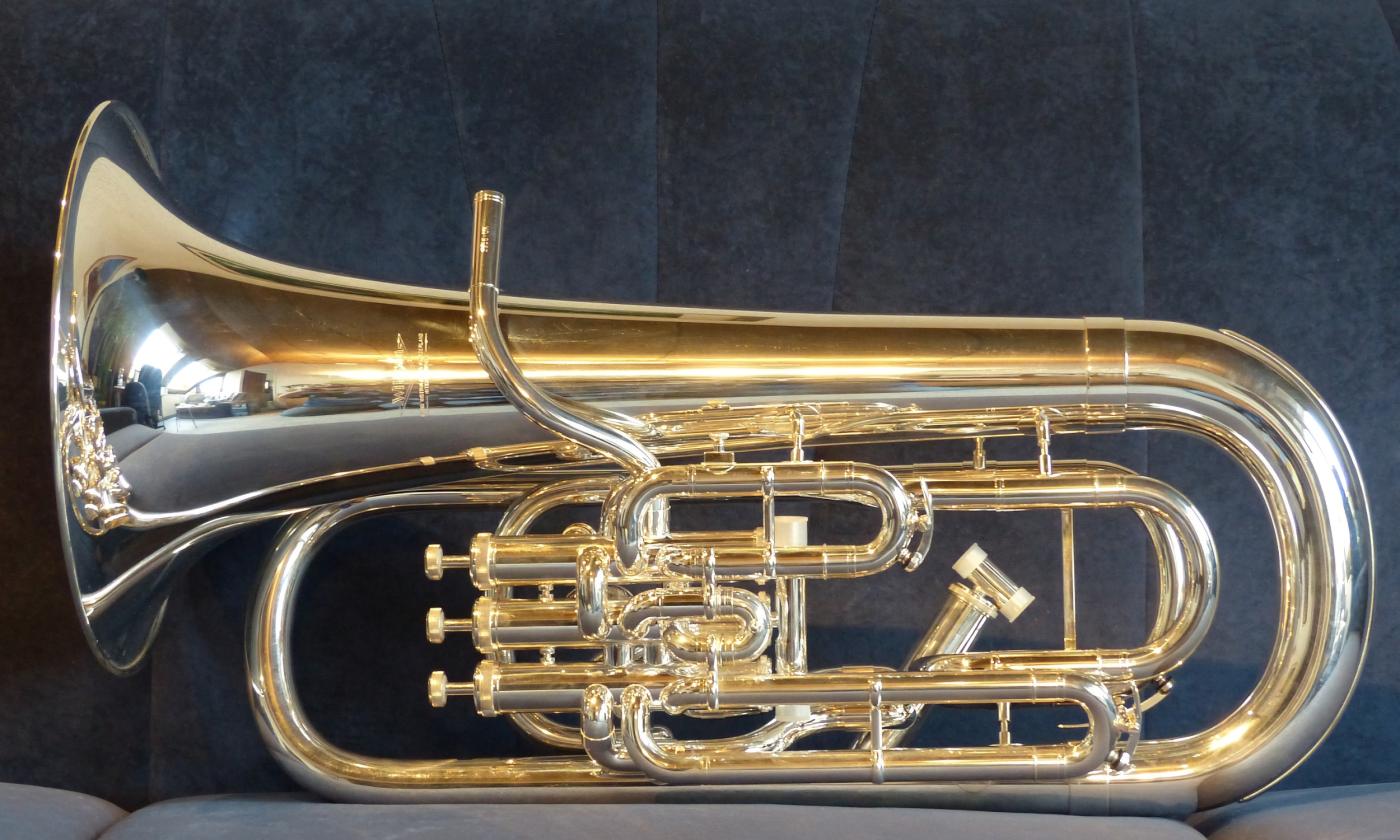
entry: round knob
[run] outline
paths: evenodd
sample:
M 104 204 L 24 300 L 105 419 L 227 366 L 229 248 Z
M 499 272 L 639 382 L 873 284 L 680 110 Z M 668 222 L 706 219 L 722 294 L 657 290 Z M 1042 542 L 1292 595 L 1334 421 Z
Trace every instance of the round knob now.
M 435 708 L 445 707 L 448 697 L 448 682 L 444 671 L 435 671 L 430 674 L 428 685 L 428 696 L 431 706 Z
M 987 559 L 988 555 L 977 543 L 973 543 L 954 564 L 953 569 L 960 576 L 964 578 L 970 578 L 973 574 Z
M 443 561 L 444 553 L 441 544 L 431 544 L 426 547 L 424 554 L 424 570 L 428 579 L 436 581 L 441 579 L 443 575 Z
M 475 686 L 473 682 L 461 683 L 450 682 L 443 671 L 435 671 L 430 674 L 428 682 L 428 698 L 431 705 L 436 708 L 441 708 L 445 706 L 449 697 L 458 696 L 475 696 Z
M 433 607 L 428 610 L 426 618 L 426 639 L 433 644 L 439 644 L 443 642 L 447 633 L 458 632 L 474 632 L 474 622 L 470 619 L 447 619 L 441 607 Z
M 431 544 L 424 549 L 424 571 L 428 579 L 436 581 L 442 579 L 444 570 L 451 568 L 462 568 L 470 565 L 471 560 L 469 556 L 446 554 L 440 544 Z

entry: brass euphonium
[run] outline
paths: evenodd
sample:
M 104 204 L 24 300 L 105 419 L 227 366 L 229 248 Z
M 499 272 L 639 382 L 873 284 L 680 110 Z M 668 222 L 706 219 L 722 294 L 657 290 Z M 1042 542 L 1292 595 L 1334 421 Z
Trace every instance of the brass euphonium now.
M 284 520 L 251 613 L 246 652 L 251 695 L 262 732 L 280 763 L 303 784 L 333 798 L 381 801 L 621 801 L 669 798 L 854 801 L 1103 813 L 1184 813 L 1258 793 L 1303 761 L 1334 725 L 1358 677 L 1370 622 L 1372 543 L 1363 483 L 1345 437 L 1315 391 L 1277 356 L 1236 334 L 1146 320 L 804 315 L 576 303 L 497 297 L 503 197 L 476 194 L 470 292 L 443 291 L 328 274 L 262 259 L 196 230 L 165 197 L 147 140 L 130 110 L 109 102 L 84 126 L 68 177 L 56 257 L 53 340 L 56 470 L 69 573 L 87 637 L 99 659 L 116 673 L 135 669 L 150 646 L 174 579 L 209 546 L 249 523 Z M 359 756 L 326 742 L 305 716 L 291 677 L 289 633 L 302 575 L 329 534 L 372 512 L 469 506 L 504 507 L 499 526 L 458 556 L 427 547 L 429 577 L 462 567 L 482 592 L 469 618 L 429 612 L 428 640 L 469 631 L 483 657 L 471 680 L 432 675 L 430 700 L 467 697 L 481 715 L 504 715 L 561 756 L 410 761 Z M 1208 631 L 1217 605 L 1217 560 L 1210 530 L 1191 501 L 1169 485 L 1109 463 L 1053 459 L 1052 441 L 1062 435 L 1149 430 L 1188 432 L 1222 447 L 1246 469 L 1267 502 L 1281 568 L 1279 628 L 1259 684 L 1237 710 L 1193 735 L 1161 741 L 1142 737 L 1142 719 Z M 813 672 L 806 664 L 807 579 L 853 578 L 920 565 L 944 510 L 1060 510 L 1068 604 L 1062 649 L 976 651 L 985 623 L 1017 617 L 1033 597 L 974 545 L 962 556 L 946 600 L 901 670 L 854 665 Z M 1133 649 L 1079 649 L 1073 636 L 1073 513 L 1103 507 L 1137 512 L 1155 550 L 1159 591 L 1148 640 Z M 905 742 L 930 705 L 1064 705 L 1084 719 L 1063 743 L 922 748 Z M 164 429 L 124 423 L 116 386 L 151 374 L 168 392 L 221 373 L 288 409 L 208 420 L 222 405 L 165 406 Z M 831 443 L 966 440 L 976 453 L 969 463 L 896 466 L 822 460 L 815 454 Z M 879 525 L 859 543 L 808 545 L 805 519 L 778 514 L 792 498 L 854 502 L 879 512 Z M 756 530 L 682 531 L 670 528 L 671 505 L 719 500 L 760 513 Z M 672 715 L 751 717 L 744 734 L 684 740 L 660 726 Z M 549 535 L 531 529 L 542 513 L 575 503 L 597 506 L 598 518 Z M 983 442 L 1010 436 L 1037 441 L 1037 461 L 994 462 Z M 848 732 L 841 749 L 800 748 L 809 735 Z

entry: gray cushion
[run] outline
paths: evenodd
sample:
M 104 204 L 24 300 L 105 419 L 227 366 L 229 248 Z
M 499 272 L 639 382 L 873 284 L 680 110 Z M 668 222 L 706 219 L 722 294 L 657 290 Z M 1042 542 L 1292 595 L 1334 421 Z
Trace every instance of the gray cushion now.
M 1213 840 L 1344 840 L 1400 840 L 1400 784 L 1373 785 L 1325 788 L 1267 793 L 1249 802 L 1239 803 L 1197 815 L 1191 819 L 1192 825 Z
M 0 783 L 0 837 L 28 840 L 92 840 L 126 813 L 121 809 L 105 801 L 85 794 L 34 786 Z
M 104 835 L 104 840 L 148 840 L 178 836 L 217 840 L 290 838 L 352 840 L 487 838 L 494 840 L 556 840 L 609 838 L 687 840 L 741 837 L 824 839 L 863 837 L 932 838 L 1022 838 L 1040 840 L 1059 838 L 1119 840 L 1126 838 L 1199 838 L 1198 834 L 1181 823 L 1158 819 L 1080 817 L 915 809 L 758 805 L 452 805 L 408 806 L 331 804 L 279 797 L 226 796 L 175 800 L 150 806 L 132 815 Z

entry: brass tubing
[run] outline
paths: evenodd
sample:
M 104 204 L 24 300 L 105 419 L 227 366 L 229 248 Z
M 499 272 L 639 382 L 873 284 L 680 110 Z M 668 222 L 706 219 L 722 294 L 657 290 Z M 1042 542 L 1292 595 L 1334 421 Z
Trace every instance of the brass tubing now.
M 908 670 L 917 660 L 937 654 L 959 654 L 967 651 L 986 622 L 997 614 L 995 606 L 989 599 L 961 584 L 955 583 L 949 586 L 950 593 L 924 635 L 907 656 L 903 670 Z
M 483 532 L 474 538 L 470 555 L 472 580 L 478 588 L 487 589 L 494 586 L 509 586 L 551 584 L 572 584 L 577 582 L 580 551 L 599 549 L 612 558 L 611 547 L 596 536 L 586 535 L 530 535 L 508 536 Z M 659 573 L 646 572 L 627 576 L 628 583 L 663 583 L 674 579 Z M 615 571 L 615 564 L 610 559 L 608 564 Z
M 774 648 L 775 669 L 780 673 L 805 673 L 807 669 L 807 611 L 806 582 L 804 578 L 792 577 L 775 581 L 774 592 L 774 611 L 777 618 L 778 630 Z M 773 517 L 773 538 L 775 547 L 802 547 L 808 544 L 809 517 L 788 515 Z
M 1155 512 L 1147 508 L 1129 507 L 1136 512 L 1148 535 L 1157 563 L 1158 598 L 1155 617 L 1148 635 L 1148 645 L 1165 638 L 1168 628 L 1180 619 L 1187 601 L 1195 602 L 1192 593 L 1198 587 L 1188 582 L 1192 576 L 1184 560 L 1187 555 L 1178 533 Z M 984 482 L 988 488 L 1003 486 L 1008 479 L 1040 478 L 1037 462 L 988 462 L 981 468 L 968 465 L 910 465 L 891 468 L 911 494 L 920 492 L 921 481 L 935 488 L 948 481 Z M 1086 507 L 1123 507 L 1098 495 L 1098 484 L 1113 481 L 1115 476 L 1136 476 L 1134 472 L 1121 465 L 1099 461 L 1062 460 L 1056 462 L 1056 474 L 1045 478 L 1059 482 L 1065 487 L 1082 486 L 1085 479 L 1094 480 L 1094 496 L 1085 497 Z M 999 510 L 1002 502 L 1010 509 L 1030 509 L 1024 506 L 1015 507 L 1008 498 L 984 507 L 966 507 L 962 509 Z
M 772 614 L 765 599 L 754 593 L 731 587 L 718 587 L 712 600 L 699 591 L 676 592 L 657 589 L 645 591 L 633 597 L 622 609 L 620 623 L 627 633 L 644 633 L 654 626 L 661 627 L 661 637 L 671 655 L 684 662 L 704 662 L 712 651 L 721 662 L 753 660 L 770 646 L 772 633 Z M 706 631 L 717 619 L 722 625 L 724 619 L 732 619 L 739 625 L 737 633 L 714 633 Z
M 987 621 L 997 615 L 996 606 L 986 596 L 958 583 L 949 585 L 949 595 L 924 634 L 907 655 L 901 670 L 909 671 L 916 662 L 939 655 L 959 654 L 968 651 Z M 920 709 L 913 712 L 906 728 L 885 730 L 883 746 L 896 748 L 914 734 L 920 718 Z M 854 748 L 869 747 L 871 735 L 867 732 L 857 737 Z
M 1064 630 L 1063 635 L 1065 649 L 1074 649 L 1078 646 L 1075 553 L 1074 513 L 1072 509 L 1061 509 L 1062 582 L 1063 602 L 1062 606 Z
M 591 684 L 582 692 L 580 704 L 580 729 L 585 752 L 599 766 L 615 772 L 628 773 L 638 772 L 635 763 L 619 749 L 614 734 L 612 692 L 608 686 L 601 684 Z
M 817 706 L 804 718 L 790 721 L 770 720 L 752 732 L 737 736 L 691 742 L 687 749 L 706 749 L 717 751 L 773 752 L 788 749 L 799 740 L 819 734 L 838 731 L 859 732 L 869 731 L 871 710 L 867 707 Z M 893 727 L 905 724 L 911 715 L 912 706 L 894 705 L 883 710 L 884 725 Z
M 1163 638 L 1169 626 L 1178 620 L 1189 597 L 1187 580 L 1181 576 L 1186 567 L 1175 558 L 1184 558 L 1185 552 L 1178 534 L 1151 510 L 1136 508 L 1136 512 L 1146 531 L 1157 562 L 1156 572 L 1158 591 L 1155 616 L 1148 637 L 1149 641 Z M 917 464 L 890 468 L 901 480 L 909 493 L 919 494 L 921 480 L 929 484 L 951 480 L 987 482 L 989 487 L 1008 479 L 1036 477 L 1040 475 L 1037 462 L 987 461 L 980 468 L 974 465 Z M 1056 460 L 1053 479 L 1068 483 L 1087 478 L 1104 478 L 1136 475 L 1133 471 L 1121 465 L 1100 461 Z M 1072 509 L 1062 509 L 1060 514 L 1072 513 Z M 987 510 L 1000 509 L 990 505 Z M 1115 503 L 1106 506 L 1121 507 Z
M 304 713 L 293 682 L 289 643 L 298 591 L 307 567 L 328 534 L 348 523 L 383 511 L 454 507 L 472 504 L 472 498 L 465 493 L 423 491 L 375 497 L 313 509 L 290 520 L 281 533 L 274 554 L 274 573 L 262 578 L 250 618 L 247 657 L 250 695 L 260 733 L 273 749 L 273 754 L 292 777 L 310 788 L 344 796 L 352 789 L 369 798 L 382 788 L 425 789 L 513 785 L 589 785 L 608 780 L 598 777 L 596 765 L 584 757 L 555 757 L 525 760 L 500 758 L 460 760 L 405 760 L 363 756 L 338 747 L 325 740 Z
M 625 569 L 641 565 L 643 544 L 642 517 L 651 504 L 664 499 L 713 499 L 781 495 L 819 497 L 860 497 L 882 509 L 880 532 L 868 543 L 860 546 L 768 546 L 698 545 L 686 552 L 687 545 L 661 539 L 658 553 L 670 573 L 701 577 L 711 562 L 718 579 L 738 579 L 781 576 L 850 577 L 875 573 L 893 564 L 912 535 L 911 498 L 892 474 L 872 465 L 843 462 L 804 462 L 767 465 L 737 464 L 720 470 L 694 465 L 656 468 L 621 484 L 607 503 L 604 535 L 613 537 L 619 564 Z
M 1160 638 L 1179 615 L 1188 597 L 1185 582 L 1175 578 L 1168 564 L 1159 563 L 1157 569 L 1157 588 L 1156 609 L 1148 639 Z M 1149 543 L 1155 556 L 1181 556 L 1184 550 L 1178 533 L 1164 524 L 1161 520 L 1145 511 L 1138 511 L 1138 517 L 1147 534 Z
M 612 476 L 602 475 L 556 481 L 538 488 L 525 495 L 508 507 L 497 526 L 496 532 L 503 537 L 525 535 L 540 516 L 563 505 L 602 503 L 619 480 Z M 548 745 L 563 749 L 579 749 L 583 745 L 577 728 L 566 726 L 542 714 L 524 713 L 509 716 L 511 723 L 529 737 Z M 490 590 L 498 600 L 510 600 L 513 594 L 510 586 L 498 586 Z M 507 663 L 513 662 L 513 651 L 501 650 L 493 654 L 497 662 Z
M 613 427 L 607 420 L 631 420 L 617 414 L 605 419 L 596 409 L 549 395 L 529 379 L 511 354 L 500 322 L 498 280 L 505 198 L 500 192 L 481 190 L 475 194 L 471 253 L 470 322 L 471 342 L 481 366 L 504 397 L 526 417 L 550 432 L 608 457 L 633 473 L 640 473 L 659 465 L 655 455 L 623 430 Z M 639 430 L 633 420 L 629 430 Z
M 473 539 L 470 552 L 472 581 L 477 588 L 487 589 L 493 586 L 568 582 L 576 580 L 578 553 L 582 548 L 598 543 L 597 537 L 560 535 L 499 535 L 491 533 L 480 533 Z
M 1103 674 L 1110 679 L 1146 679 L 1174 670 L 1196 649 L 1210 626 L 1218 599 L 1218 565 L 1213 538 L 1198 510 L 1179 491 L 1155 479 L 1132 475 L 1085 476 L 1081 478 L 1017 477 L 991 482 L 945 481 L 928 485 L 936 507 L 941 510 L 1006 510 L 1126 507 L 1144 512 L 1159 521 L 1177 539 L 1163 541 L 1168 551 L 1159 556 L 1159 568 L 1167 571 L 1162 577 L 1181 584 L 1180 611 L 1169 626 L 1142 646 L 1130 649 L 1007 651 L 994 654 L 969 653 L 950 657 L 933 657 L 914 664 L 914 668 L 987 670 L 992 668 L 1035 669 L 1053 672 L 1077 670 Z
M 778 625 L 779 631 L 775 643 L 775 667 L 782 673 L 804 673 L 807 669 L 807 611 L 806 582 L 804 578 L 792 577 L 778 580 L 775 584 L 775 599 L 774 612 L 779 618 Z
M 585 637 L 579 628 L 577 602 L 570 600 L 543 602 L 532 600 L 500 601 L 488 595 L 484 595 L 477 599 L 473 607 L 473 640 L 478 650 L 485 654 L 504 649 L 531 649 L 545 646 L 567 648 L 601 647 L 605 641 Z
M 651 734 L 650 717 L 653 695 L 643 686 L 628 687 L 622 694 L 622 740 L 634 765 L 654 779 L 673 784 L 703 784 L 992 780 L 996 781 L 1069 779 L 1085 775 L 1104 764 L 1116 739 L 1114 700 L 1099 681 L 1077 674 L 992 673 L 988 674 L 928 674 L 897 672 L 872 677 L 825 674 L 720 680 L 718 691 L 722 704 L 743 705 L 756 699 L 767 705 L 791 702 L 897 704 L 989 703 L 1000 700 L 1029 703 L 1071 703 L 1084 709 L 1089 724 L 1083 741 L 1055 747 L 978 747 L 927 749 L 884 749 L 873 742 L 871 748 L 801 752 L 712 754 L 687 751 L 684 744 L 658 744 Z M 705 690 L 689 695 L 672 687 L 665 698 L 674 708 L 705 701 Z
M 751 732 L 734 736 L 696 741 L 677 741 L 668 737 L 657 739 L 667 749 L 675 747 L 691 755 L 710 755 L 719 756 L 743 753 L 771 753 L 785 751 L 801 739 L 828 732 L 867 730 L 870 725 L 870 710 L 857 707 L 818 707 L 802 719 L 790 721 L 770 720 Z M 634 762 L 626 757 L 613 723 L 615 691 L 596 683 L 585 690 L 580 711 L 581 729 L 586 753 L 601 766 L 618 772 L 639 773 Z M 911 706 L 896 705 L 883 712 L 887 725 L 898 726 L 908 720 Z
M 626 668 L 606 667 L 591 663 L 565 663 L 550 665 L 530 663 L 500 664 L 485 660 L 478 665 L 474 678 L 476 706 L 481 715 L 489 717 L 504 713 L 527 712 L 578 712 L 585 689 L 592 684 L 602 684 L 620 693 L 623 688 L 633 684 L 646 685 L 655 697 L 676 678 L 675 670 L 632 666 Z
M 1190 768 L 1186 790 L 1196 791 L 1198 804 L 1216 804 L 1267 784 L 1314 745 L 1333 720 L 1348 691 L 1359 660 L 1369 604 L 1369 525 L 1354 466 L 1343 440 L 1307 390 L 1259 352 L 1239 342 L 1229 350 L 1237 356 L 1197 366 L 1193 352 L 1209 359 L 1212 342 L 1226 346 L 1232 341 L 1213 334 L 1196 351 L 1173 347 L 1160 355 L 1176 364 L 1150 373 L 1159 385 L 1141 384 L 1130 422 L 1153 428 L 1174 428 L 1203 434 L 1230 450 L 1258 481 L 1271 508 L 1285 569 L 1283 627 L 1261 687 L 1239 714 L 1197 736 L 1170 742 L 1142 741 L 1131 774 L 1113 777 L 1120 796 L 1142 786 L 1181 778 L 1181 766 Z M 1270 393 L 1285 397 L 1285 406 L 1272 407 L 1252 397 L 1250 378 L 1271 382 Z M 1304 439 L 1289 418 L 1307 416 L 1316 434 Z M 1108 781 L 1108 775 L 1091 774 L 1083 783 L 1091 785 Z M 1270 760 L 1255 759 L 1270 742 Z M 1357 585 L 1338 590 L 1336 581 L 1355 581 Z M 1126 411 L 1116 419 L 1108 412 L 1108 423 L 1130 419 Z M 1340 686 L 1340 692 L 1322 692 L 1321 686 Z M 1293 756 L 1280 768 L 1277 755 Z M 1088 790 L 1076 802 L 1087 803 Z M 1329 667 L 1315 671 L 1315 662 Z
M 676 637 L 666 631 L 679 619 L 702 620 L 710 607 L 700 592 L 651 589 L 637 594 L 623 604 L 612 604 L 608 631 L 600 640 L 586 636 L 578 625 L 578 603 L 572 599 L 543 602 L 532 600 L 501 601 L 485 595 L 478 599 L 473 609 L 474 642 L 480 652 L 489 653 L 501 649 L 526 649 L 544 647 L 596 648 L 609 643 L 635 643 Z M 724 658 L 753 658 L 766 647 L 771 626 L 768 609 L 753 593 L 727 587 L 720 591 L 714 620 L 697 621 L 698 626 L 712 627 L 724 635 Z M 684 659 L 703 660 L 703 647 L 672 651 Z

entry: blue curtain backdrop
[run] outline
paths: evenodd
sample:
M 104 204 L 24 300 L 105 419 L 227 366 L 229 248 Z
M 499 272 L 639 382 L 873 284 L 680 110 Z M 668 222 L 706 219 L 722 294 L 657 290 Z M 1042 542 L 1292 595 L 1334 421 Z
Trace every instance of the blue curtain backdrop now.
M 128 681 L 106 676 L 88 656 L 73 620 L 53 524 L 44 396 L 50 252 L 67 155 L 87 112 L 102 99 L 123 99 L 145 120 L 171 191 L 197 225 L 269 257 L 373 277 L 450 288 L 464 284 L 470 191 L 491 186 L 510 197 L 503 281 L 512 294 L 751 308 L 968 314 L 1118 315 L 1183 320 L 1240 331 L 1280 353 L 1314 383 L 1348 430 L 1367 477 L 1376 526 L 1378 605 L 1371 655 L 1354 701 L 1329 741 L 1286 784 L 1300 786 L 1400 780 L 1396 594 L 1390 563 L 1400 539 L 1400 139 L 1400 0 L 1165 0 L 850 2 L 285 2 L 12 1 L 0 9 L 0 233 L 5 395 L 0 491 L 0 779 L 87 790 L 126 806 L 188 793 L 292 789 L 257 739 L 241 679 L 243 617 L 267 532 L 229 542 L 179 590 L 150 667 Z M 348 747 L 394 755 L 462 755 L 531 750 L 501 723 L 478 720 L 466 705 L 434 712 L 422 700 L 427 671 L 470 669 L 467 647 L 429 648 L 421 642 L 421 615 L 433 603 L 464 613 L 473 595 L 466 581 L 423 582 L 417 562 L 424 542 L 462 543 L 488 520 L 424 514 L 355 528 L 331 548 L 298 625 L 299 679 L 316 721 Z M 1238 468 L 1191 439 L 1131 437 L 1065 444 L 1065 451 L 1109 457 L 1177 484 L 1206 511 L 1221 551 L 1223 608 L 1201 654 L 1179 674 L 1177 694 L 1146 717 L 1149 737 L 1183 733 L 1232 709 L 1252 686 L 1274 633 L 1278 594 L 1272 540 L 1259 497 Z M 1056 518 L 1027 515 L 944 517 L 933 562 L 919 575 L 814 586 L 813 659 L 897 663 L 932 614 L 958 551 L 976 538 L 1043 598 L 1014 628 L 997 628 L 984 644 L 1053 643 L 1059 627 Z M 1153 585 L 1141 536 L 1127 518 L 1081 517 L 1084 643 L 1141 640 Z M 855 524 L 836 517 L 819 526 L 837 532 Z

